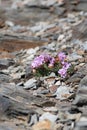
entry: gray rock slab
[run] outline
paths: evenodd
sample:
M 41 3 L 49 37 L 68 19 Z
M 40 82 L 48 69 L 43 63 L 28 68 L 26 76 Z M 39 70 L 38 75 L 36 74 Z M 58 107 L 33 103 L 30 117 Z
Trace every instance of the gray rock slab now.
M 79 121 L 76 125 L 76 126 L 75 130 L 87 130 L 87 121 L 85 122 Z
M 38 81 L 33 78 L 32 78 L 30 79 L 24 83 L 24 88 L 27 89 L 31 88 L 36 86 L 36 81 Z
M 10 102 L 9 102 L 8 98 L 7 98 L 0 94 L 0 119 L 3 118 L 1 117 L 5 115 L 7 110 L 8 110 L 10 106 Z
M 82 11 L 80 10 L 84 11 L 87 11 L 87 1 L 80 3 L 77 5 L 77 10 Z
M 83 77 L 87 75 L 87 63 L 84 65 L 74 74 L 65 82 L 70 83 L 75 83 L 73 84 L 77 83 L 80 84 L 78 83 L 82 80 L 81 79 L 85 78 Z
M 6 68 L 11 65 L 13 65 L 15 63 L 14 60 L 10 59 L 0 59 L 0 69 L 5 68 Z
M 49 7 L 53 5 L 54 5 L 57 0 L 45 0 L 47 1 L 43 0 L 37 0 L 39 1 L 33 0 L 28 0 L 28 2 L 24 4 L 27 5 L 29 7 L 35 7 L 33 6 L 40 7 L 44 7 L 42 6 L 46 7 Z
M 74 99 L 73 104 L 80 106 L 85 105 L 87 105 L 87 74 L 80 82 L 79 87 L 77 91 L 75 101 Z
M 87 89 L 87 75 L 81 80 L 80 85 L 80 87 L 86 87 Z
M 11 79 L 12 78 L 8 75 L 2 72 L 0 72 L 0 82 L 9 82 Z

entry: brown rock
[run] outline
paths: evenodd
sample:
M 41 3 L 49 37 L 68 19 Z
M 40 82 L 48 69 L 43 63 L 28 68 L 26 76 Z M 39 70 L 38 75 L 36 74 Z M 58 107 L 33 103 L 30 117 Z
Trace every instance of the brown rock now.
M 4 34 L 0 33 L 1 37 L 0 38 L 0 51 L 5 51 L 10 52 L 17 51 L 23 49 L 33 48 L 37 46 L 47 45 L 49 43 L 47 41 L 39 40 L 39 39 L 35 37 L 23 36 L 24 35 L 19 36 L 18 34 L 14 35 L 15 34 Z
M 32 130 L 50 130 L 52 126 L 52 123 L 48 120 L 43 120 L 45 121 L 41 121 L 36 124 L 32 127 Z
M 84 55 L 84 50 L 77 50 L 77 54 L 80 55 Z
M 3 28 L 5 25 L 4 21 L 0 19 L 0 28 Z
M 51 93 L 54 94 L 57 90 L 58 86 L 56 85 L 51 85 L 53 86 L 49 87 Z
M 7 59 L 15 58 L 15 56 L 14 56 L 10 53 L 3 51 L 4 52 L 0 52 L 0 59 L 9 58 Z

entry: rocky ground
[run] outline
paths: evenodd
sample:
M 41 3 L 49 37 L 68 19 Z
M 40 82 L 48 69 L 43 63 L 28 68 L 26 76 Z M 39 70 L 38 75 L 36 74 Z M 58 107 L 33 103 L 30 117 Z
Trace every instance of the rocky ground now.
M 87 1 L 85 0 L 65 0 L 67 1 L 59 0 L 3 0 L 0 4 L 0 130 L 87 130 Z M 60 78 L 53 73 L 48 76 L 40 77 L 35 77 L 32 72 L 31 64 L 34 58 L 35 57 L 42 53 L 46 53 L 54 56 L 61 51 L 65 52 L 67 56 L 69 62 L 74 65 L 74 70 L 68 78 L 64 79 Z

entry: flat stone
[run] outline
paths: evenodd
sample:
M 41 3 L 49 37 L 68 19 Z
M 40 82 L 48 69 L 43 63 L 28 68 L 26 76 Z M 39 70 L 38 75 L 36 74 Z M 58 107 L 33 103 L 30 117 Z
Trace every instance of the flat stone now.
M 8 113 L 6 112 L 9 108 L 10 107 L 10 103 L 9 100 L 2 95 L 0 93 L 0 119 Z
M 57 7 L 54 9 L 54 13 L 58 15 L 59 16 L 63 14 L 64 14 L 65 10 L 65 8 L 61 7 Z
M 66 82 L 67 83 L 79 83 L 83 77 L 87 75 L 87 64 L 85 62 L 85 65 L 81 66 L 76 73 L 71 76 Z
M 68 60 L 70 61 L 74 61 L 78 60 L 82 58 L 82 56 L 75 53 L 72 53 L 72 54 L 68 56 Z
M 13 65 L 15 63 L 14 60 L 10 59 L 0 59 L 0 69 L 5 68 L 6 68 L 11 65 Z
M 82 116 L 81 115 L 80 121 L 87 121 L 87 115 L 85 116 L 86 115 Z M 85 113 L 84 112 L 84 114 L 85 114 Z
M 24 125 L 20 125 L 20 123 L 18 125 L 16 125 L 17 124 L 17 121 L 12 120 L 12 121 L 3 121 L 3 122 L 0 122 L 0 130 L 30 130 L 29 128 L 27 129 L 27 128 L 26 129 Z M 20 121 L 19 122 L 20 122 Z
M 84 42 L 83 46 L 83 50 L 86 51 L 87 51 L 87 42 Z
M 7 82 L 11 81 L 11 77 L 8 75 L 2 72 L 0 72 L 0 82 Z
M 32 130 L 50 130 L 52 125 L 52 122 L 46 119 L 46 120 L 41 121 L 35 124 L 32 128 Z
M 77 91 L 76 97 L 73 103 L 73 104 L 81 106 L 83 105 L 87 105 L 87 74 L 80 82 L 79 87 Z
M 46 0 L 48 1 L 42 0 L 37 1 L 35 0 L 28 0 L 26 1 L 25 2 L 26 6 L 32 7 L 36 6 L 37 7 L 49 7 L 53 5 L 53 3 L 54 5 L 57 0 Z
M 85 121 L 78 121 L 80 122 L 76 123 L 76 127 L 75 130 L 87 130 L 87 121 L 83 122 Z
M 0 37 L 0 51 L 5 51 L 9 52 L 18 51 L 22 49 L 34 48 L 41 45 L 42 47 L 42 45 L 46 45 L 47 43 L 47 41 L 39 40 L 39 38 L 37 37 L 30 37 L 30 39 L 28 35 L 28 37 L 26 36 L 21 35 L 21 36 L 17 33 L 15 36 L 14 33 L 10 34 L 12 33 L 8 34 L 4 34 L 4 36 L 1 32 Z
M 59 115 L 54 115 L 48 112 L 46 112 L 41 116 L 40 116 L 39 120 L 41 121 L 45 121 L 43 120 L 47 119 L 52 122 L 55 122 L 57 120 L 58 116 Z
M 78 88 L 76 96 L 74 101 L 73 102 L 74 105 L 80 106 L 87 105 L 87 86 L 86 88 L 85 84 L 83 84 L 84 83 L 82 79 L 82 82 L 80 83 L 83 83 L 79 85 L 79 88 Z
M 78 9 L 76 10 L 82 11 L 80 10 L 85 11 L 87 11 L 87 2 L 85 1 L 86 2 L 79 3 L 76 8 Z
M 87 19 L 84 20 L 74 27 L 73 28 L 73 38 L 86 40 L 87 39 L 86 34 L 87 36 Z M 75 41 L 79 43 L 81 42 L 77 40 L 76 40 Z M 83 43 L 82 46 L 84 45 Z
M 37 79 L 36 81 L 33 77 L 32 79 L 30 79 L 24 83 L 24 88 L 27 89 L 31 88 L 36 86 L 36 83 Z
M 80 87 L 86 87 L 87 89 L 87 74 L 80 82 Z
M 54 95 L 56 95 L 56 98 L 61 100 L 66 99 L 71 95 L 69 91 L 70 91 L 68 86 L 61 86 L 57 88 L 57 90 Z

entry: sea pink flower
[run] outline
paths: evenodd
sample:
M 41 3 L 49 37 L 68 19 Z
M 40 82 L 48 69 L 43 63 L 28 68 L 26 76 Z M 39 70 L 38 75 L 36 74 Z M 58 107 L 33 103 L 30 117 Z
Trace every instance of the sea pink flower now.
M 63 66 L 61 69 L 60 68 L 58 72 L 61 76 L 61 77 L 65 78 L 67 74 L 67 71 L 71 65 L 70 63 L 66 62 L 62 62 Z
M 32 67 L 33 68 L 37 68 L 41 66 L 44 62 L 44 57 L 40 56 L 36 57 L 33 61 L 31 65 Z
M 53 65 L 54 63 L 54 61 L 55 59 L 50 56 L 51 55 L 45 54 L 41 54 L 41 55 L 37 57 L 33 60 L 32 65 L 31 63 L 32 68 L 37 68 L 44 64 L 45 63 L 50 62 L 48 63 Z
M 59 60 L 62 62 L 66 59 L 66 56 L 64 52 L 60 52 L 58 55 Z
M 58 72 L 62 78 L 65 78 L 67 74 L 67 70 L 63 68 L 61 70 L 60 68 Z
M 49 65 L 47 66 L 54 66 L 55 60 L 55 58 L 51 57 L 50 57 L 49 61 Z
M 68 70 L 71 65 L 70 63 L 66 62 L 62 62 L 63 66 L 64 69 Z

